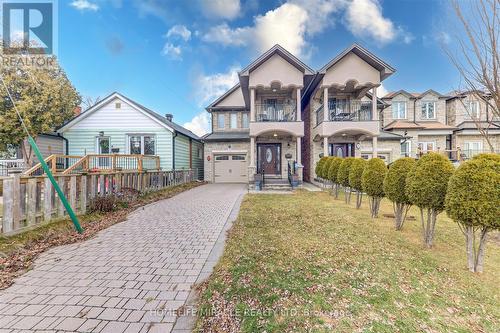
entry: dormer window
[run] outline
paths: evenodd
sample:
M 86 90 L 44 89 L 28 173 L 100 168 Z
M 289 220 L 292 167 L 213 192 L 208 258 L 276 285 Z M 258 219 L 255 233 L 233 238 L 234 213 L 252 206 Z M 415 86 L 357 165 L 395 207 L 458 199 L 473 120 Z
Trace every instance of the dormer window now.
M 422 102 L 421 114 L 421 118 L 424 119 L 435 119 L 436 117 L 435 102 L 429 101 L 425 102 Z
M 406 102 L 402 101 L 395 101 L 393 102 L 392 103 L 392 115 L 393 119 L 405 119 L 407 118 L 406 107 Z

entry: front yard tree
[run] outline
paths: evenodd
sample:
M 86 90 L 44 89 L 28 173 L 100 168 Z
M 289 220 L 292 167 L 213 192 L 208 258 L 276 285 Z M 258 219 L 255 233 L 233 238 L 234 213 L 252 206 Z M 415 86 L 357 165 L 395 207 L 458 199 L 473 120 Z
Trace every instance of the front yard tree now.
M 362 175 L 362 186 L 365 193 L 369 196 L 369 200 L 371 215 L 372 219 L 378 217 L 378 214 L 381 200 L 384 196 L 383 185 L 384 179 L 387 173 L 387 167 L 382 159 L 378 158 L 372 158 L 367 162 Z
M 395 217 L 395 230 L 401 230 L 405 221 L 408 212 L 412 204 L 405 191 L 407 178 L 410 171 L 414 168 L 416 163 L 413 158 L 405 157 L 407 158 L 401 158 L 392 163 L 387 174 L 384 181 L 383 188 L 386 197 L 392 201 Z
M 435 229 L 436 219 L 437 215 L 445 209 L 445 199 L 449 178 L 453 175 L 454 168 L 450 161 L 443 155 L 436 153 L 428 153 L 421 157 L 407 177 L 406 188 L 406 193 L 411 202 L 420 208 L 423 240 L 427 247 L 432 247 Z
M 328 158 L 329 157 L 321 157 L 319 161 L 317 163 L 315 168 L 315 172 L 318 178 L 320 179 L 324 179 L 322 174 L 323 170 L 323 164 L 325 163 Z
M 343 160 L 342 158 L 338 157 L 332 157 L 332 161 L 329 168 L 328 173 L 328 178 L 334 185 L 334 191 L 335 199 L 338 199 L 339 188 L 338 173 L 339 168 Z
M 80 104 L 81 100 L 79 95 L 61 68 L 54 58 L 54 65 L 46 68 L 21 67 L 15 68 L 2 66 L 0 70 L 1 75 L 11 94 L 17 107 L 23 118 L 30 134 L 35 138 L 42 133 L 51 131 L 73 117 L 75 108 Z M 1 94 L 0 111 L 0 152 L 6 151 L 9 147 L 20 146 L 26 163 L 31 166 L 33 158 L 31 148 L 25 141 L 26 137 L 13 105 L 3 84 L 0 87 Z
M 466 238 L 466 250 L 468 267 L 471 272 L 482 272 L 487 235 L 489 231 L 500 229 L 500 158 L 496 155 L 491 154 L 491 158 L 485 156 L 463 163 L 451 177 L 449 183 L 445 201 L 447 214 L 458 223 Z
M 351 190 L 350 188 L 349 179 L 349 175 L 350 167 L 354 159 L 353 157 L 347 157 L 346 159 L 345 157 L 339 167 L 337 176 L 338 182 L 341 186 L 343 186 L 345 194 L 345 201 L 347 204 L 350 203 Z
M 362 175 L 366 165 L 366 160 L 361 158 L 356 158 L 352 161 L 349 176 L 349 183 L 350 187 L 356 191 L 356 208 L 358 209 L 361 207 L 363 190 L 362 185 Z

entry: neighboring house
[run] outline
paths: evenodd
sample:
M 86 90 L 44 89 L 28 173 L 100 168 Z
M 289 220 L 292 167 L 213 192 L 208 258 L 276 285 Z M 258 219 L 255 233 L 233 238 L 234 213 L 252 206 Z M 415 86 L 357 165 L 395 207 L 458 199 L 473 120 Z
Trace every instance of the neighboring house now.
M 287 179 L 289 167 L 295 171 L 300 181 L 315 179 L 314 166 L 321 156 L 326 155 L 372 157 L 374 151 L 391 156 L 393 146 L 397 147 L 399 157 L 400 142 L 406 138 L 399 134 L 382 131 L 378 114 L 385 106 L 381 100 L 376 98 L 376 90 L 382 81 L 395 72 L 393 68 L 365 49 L 355 44 L 343 52 L 318 71 L 312 69 L 279 45 L 275 45 L 239 73 L 239 83 L 207 107 L 212 119 L 212 132 L 204 137 L 205 145 L 205 180 L 215 182 L 252 182 L 256 173 L 264 174 L 266 179 Z M 387 141 L 389 148 L 383 147 Z
M 490 105 L 480 98 L 477 98 L 475 93 L 469 92 L 453 92 L 447 100 L 446 106 L 447 120 L 447 124 L 456 127 L 453 133 L 451 145 L 453 149 L 460 149 L 465 156 L 469 157 L 482 152 L 490 152 L 491 150 L 484 136 L 478 128 L 482 129 L 483 134 L 487 133 L 491 144 L 496 152 L 500 152 L 500 119 L 494 117 Z M 483 94 L 483 98 L 487 99 L 489 96 Z
M 27 169 L 31 166 L 39 162 L 36 156 L 32 152 L 32 165 L 27 165 L 27 164 L 24 158 L 22 148 L 13 146 L 8 151 L 0 155 L 0 176 L 6 176 L 11 170 L 22 171 Z M 35 141 L 43 157 L 45 158 L 53 154 L 65 154 L 66 148 L 66 143 L 63 137 L 53 132 L 49 133 L 42 133 L 35 138 Z M 25 145 L 29 148 L 29 143 L 25 139 Z
M 425 153 L 429 151 L 440 151 L 451 150 L 451 136 L 455 127 L 447 124 L 446 103 L 447 96 L 442 95 L 434 90 L 428 90 L 422 93 L 409 93 L 404 90 L 400 90 L 388 94 L 382 98 L 387 105 L 383 112 L 382 119 L 383 130 L 405 136 L 408 138 L 402 142 L 400 148 L 400 155 L 415 157 L 419 153 Z M 393 159 L 398 157 L 393 155 Z
M 68 141 L 68 154 L 82 156 L 88 154 L 134 154 L 155 155 L 159 156 L 161 170 L 171 170 L 192 169 L 197 170 L 199 178 L 203 178 L 203 144 L 200 138 L 190 131 L 172 121 L 173 116 L 169 114 L 163 116 L 116 92 L 105 98 L 58 129 L 58 133 L 62 134 Z

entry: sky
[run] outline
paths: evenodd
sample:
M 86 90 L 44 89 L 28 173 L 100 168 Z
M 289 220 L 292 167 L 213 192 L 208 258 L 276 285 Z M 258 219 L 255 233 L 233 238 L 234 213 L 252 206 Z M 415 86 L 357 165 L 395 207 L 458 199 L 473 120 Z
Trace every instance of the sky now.
M 396 68 L 397 72 L 383 82 L 380 93 L 402 89 L 412 92 L 420 92 L 433 89 L 444 94 L 459 87 L 459 75 L 442 49 L 454 43 L 452 30 L 453 14 L 448 1 L 428 0 L 291 0 L 285 1 L 253 0 L 58 0 L 58 59 L 72 83 L 84 98 L 103 98 L 115 90 L 161 114 L 173 113 L 175 121 L 200 135 L 208 132 L 209 120 L 205 107 L 237 82 L 237 72 L 275 44 L 279 43 L 314 69 L 319 69 L 344 49 L 357 42 Z

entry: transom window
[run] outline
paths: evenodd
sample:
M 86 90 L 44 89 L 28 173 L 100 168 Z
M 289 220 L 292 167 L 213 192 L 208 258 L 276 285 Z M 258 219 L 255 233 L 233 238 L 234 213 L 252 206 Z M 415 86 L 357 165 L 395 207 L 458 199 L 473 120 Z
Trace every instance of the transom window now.
M 217 128 L 219 129 L 223 129 L 225 126 L 225 115 L 223 114 L 218 114 L 217 117 Z
M 406 102 L 402 101 L 396 101 L 392 103 L 392 113 L 393 119 L 405 119 L 407 118 L 406 107 Z
M 232 129 L 236 129 L 238 127 L 237 124 L 237 115 L 236 113 L 232 113 L 230 116 L 230 128 Z
M 423 119 L 435 119 L 436 117 L 436 111 L 435 109 L 436 103 L 431 101 L 426 101 L 428 102 L 422 102 L 421 117 Z
M 128 136 L 128 153 L 130 154 L 155 155 L 155 136 L 146 134 L 132 134 Z
M 466 104 L 467 111 L 467 115 L 471 118 L 475 119 L 479 119 L 480 116 L 479 103 L 478 101 L 468 101 Z
M 418 145 L 419 150 L 424 153 L 432 151 L 435 151 L 435 147 L 436 143 L 434 142 L 419 142 Z

